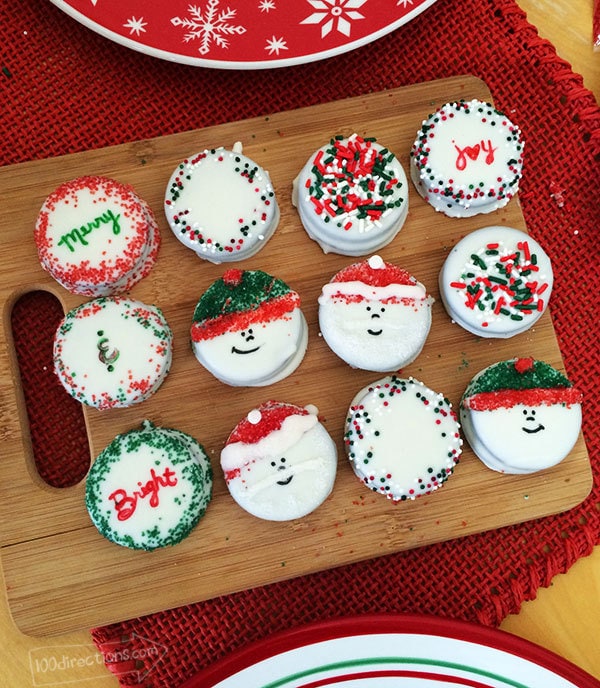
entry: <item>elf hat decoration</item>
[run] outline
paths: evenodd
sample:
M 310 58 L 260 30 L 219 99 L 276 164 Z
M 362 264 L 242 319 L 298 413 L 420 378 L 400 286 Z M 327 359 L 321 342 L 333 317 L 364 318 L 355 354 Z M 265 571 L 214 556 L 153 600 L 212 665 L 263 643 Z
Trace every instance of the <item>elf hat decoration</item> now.
M 281 318 L 300 306 L 300 296 L 281 280 L 259 270 L 248 270 L 230 269 L 224 273 L 223 277 L 215 281 L 201 297 L 194 312 L 191 330 L 191 337 L 194 342 L 210 339 L 225 333 L 240 331 L 254 324 L 267 322 Z
M 564 375 L 547 363 L 529 358 L 516 358 L 489 366 L 479 375 L 475 377 L 467 388 L 461 402 L 463 407 L 476 411 L 488 411 L 500 409 L 508 409 L 518 405 L 530 407 L 559 404 L 567 406 L 582 403 L 582 394 Z

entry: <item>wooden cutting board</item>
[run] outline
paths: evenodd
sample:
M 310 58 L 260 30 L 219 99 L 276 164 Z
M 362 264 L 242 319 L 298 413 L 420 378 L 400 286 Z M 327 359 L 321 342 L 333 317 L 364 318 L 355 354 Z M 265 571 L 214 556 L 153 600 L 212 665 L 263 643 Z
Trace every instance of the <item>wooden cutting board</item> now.
M 504 476 L 486 469 L 466 446 L 456 473 L 440 491 L 398 506 L 364 488 L 355 477 L 342 449 L 343 422 L 353 393 L 381 375 L 351 369 L 330 352 L 318 333 L 317 298 L 322 284 L 353 259 L 324 253 L 304 233 L 290 200 L 292 180 L 313 150 L 337 133 L 373 136 L 394 151 L 408 171 L 409 150 L 422 121 L 438 105 L 457 98 L 492 99 L 485 83 L 468 75 L 179 134 L 0 169 L 4 210 L 0 215 L 0 291 L 4 307 L 0 358 L 2 455 L 0 465 L 1 556 L 9 605 L 18 628 L 31 635 L 51 635 L 121 620 L 344 564 L 525 521 L 571 508 L 588 495 L 593 477 L 582 437 L 566 460 L 551 470 L 528 476 Z M 175 334 L 175 354 L 171 372 L 160 390 L 148 401 L 128 409 L 101 412 L 85 408 L 91 456 L 96 456 L 118 433 L 139 425 L 143 419 L 180 429 L 196 437 L 212 456 L 215 472 L 214 497 L 203 520 L 184 543 L 152 553 L 126 550 L 103 539 L 91 524 L 84 505 L 84 483 L 63 490 L 46 486 L 36 474 L 10 330 L 11 305 L 26 291 L 45 288 L 57 296 L 66 311 L 83 300 L 64 291 L 40 268 L 31 232 L 43 199 L 62 181 L 85 174 L 102 174 L 132 184 L 156 211 L 164 239 L 157 267 L 131 292 L 134 297 L 162 308 Z M 205 148 L 230 145 L 242 140 L 245 153 L 270 171 L 282 212 L 280 227 L 262 251 L 242 264 L 244 268 L 259 268 L 282 278 L 300 293 L 310 330 L 308 353 L 294 375 L 268 388 L 231 388 L 219 383 L 196 362 L 188 342 L 189 325 L 198 296 L 226 269 L 200 260 L 173 237 L 161 211 L 166 182 L 179 160 Z M 301 520 L 282 523 L 260 521 L 239 508 L 230 498 L 219 467 L 219 453 L 231 429 L 252 407 L 269 398 L 317 406 L 339 449 L 339 468 L 333 494 L 318 510 Z M 526 230 L 518 199 L 493 214 L 462 220 L 450 219 L 432 210 L 410 187 L 410 214 L 398 237 L 379 254 L 415 274 L 436 298 L 431 334 L 420 357 L 403 371 L 448 397 L 456 407 L 469 379 L 487 364 L 517 356 L 532 356 L 563 367 L 549 312 L 530 331 L 509 340 L 481 340 L 450 322 L 438 298 L 437 275 L 449 250 L 465 233 L 490 224 L 504 224 Z M 52 422 L 61 423 L 60 408 Z

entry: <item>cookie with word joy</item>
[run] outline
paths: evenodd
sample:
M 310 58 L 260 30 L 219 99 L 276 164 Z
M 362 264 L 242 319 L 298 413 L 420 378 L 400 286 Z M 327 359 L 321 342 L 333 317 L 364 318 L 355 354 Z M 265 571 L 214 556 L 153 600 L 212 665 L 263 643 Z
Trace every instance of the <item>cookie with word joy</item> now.
M 476 374 L 465 390 L 460 403 L 460 417 L 465 437 L 476 455 L 489 468 L 503 473 L 516 474 L 533 473 L 556 465 L 568 455 L 578 439 L 582 420 L 582 394 L 565 375 L 547 363 L 529 358 L 517 358 L 493 364 Z
M 300 307 L 300 296 L 284 282 L 260 270 L 246 270 L 230 269 L 219 279 L 212 283 L 200 298 L 194 312 L 191 333 L 192 348 L 198 361 L 221 382 L 234 386 L 263 386 L 272 384 L 290 375 L 300 364 L 306 352 L 308 337 L 307 323 Z
M 338 135 L 311 155 L 293 183 L 292 201 L 298 211 L 301 222 L 310 238 L 317 242 L 323 251 L 352 256 L 367 255 L 390 243 L 403 226 L 408 213 L 408 182 L 401 163 L 389 149 L 377 143 L 374 138 L 365 138 L 355 134 L 347 138 Z
M 241 507 L 258 518 L 274 521 L 285 521 L 301 518 L 318 508 L 326 499 L 333 489 L 337 466 L 337 454 L 336 445 L 323 425 L 319 422 L 317 409 L 313 406 L 300 407 L 294 404 L 269 400 L 248 413 L 231 432 L 221 453 L 221 465 L 230 494 Z
M 190 435 L 175 429 L 159 427 L 145 420 L 142 426 L 119 435 L 101 452 L 94 462 L 86 480 L 85 501 L 90 518 L 100 533 L 112 542 L 132 549 L 151 550 L 177 543 L 187 537 L 203 516 L 212 496 L 212 471 L 209 459 L 202 445 Z
M 56 280 L 70 292 L 94 297 L 120 294 L 127 291 L 148 274 L 156 262 L 160 245 L 160 234 L 156 220 L 150 207 L 130 186 L 108 178 L 97 176 L 84 176 L 62 184 L 46 198 L 36 221 L 34 236 L 41 265 Z
M 62 385 L 70 395 L 82 403 L 99 409 L 124 408 L 143 401 L 156 392 L 166 378 L 171 366 L 173 335 L 161 309 L 124 296 L 98 298 L 80 305 L 67 313 L 59 325 L 55 334 L 53 346 L 54 369 Z
M 375 255 L 367 260 L 348 266 L 340 271 L 323 287 L 319 300 L 319 323 L 321 332 L 328 345 L 337 355 L 354 368 L 382 372 L 392 372 L 412 362 L 421 352 L 430 330 L 432 298 L 428 295 L 424 286 L 405 270 Z
M 452 217 L 468 217 L 481 213 L 488 213 L 505 206 L 517 192 L 522 175 L 524 142 L 520 128 L 491 104 L 475 100 L 446 103 L 423 121 L 410 152 L 410 174 L 417 191 L 434 209 Z
M 255 162 L 242 153 L 242 145 L 238 141 L 230 151 L 222 147 L 204 150 L 181 161 L 172 174 L 166 188 L 164 204 L 165 214 L 171 230 L 180 242 L 195 252 L 199 257 L 214 263 L 241 261 L 260 251 L 272 235 L 278 225 L 280 213 L 273 186 L 267 172 Z
M 527 234 L 519 230 L 503 226 L 490 226 L 469 233 L 454 246 L 446 258 L 439 275 L 440 295 L 445 308 L 452 320 L 468 331 L 481 337 L 494 338 L 509 338 L 528 330 L 538 321 L 547 309 L 553 286 L 553 272 L 550 259 L 540 244 Z

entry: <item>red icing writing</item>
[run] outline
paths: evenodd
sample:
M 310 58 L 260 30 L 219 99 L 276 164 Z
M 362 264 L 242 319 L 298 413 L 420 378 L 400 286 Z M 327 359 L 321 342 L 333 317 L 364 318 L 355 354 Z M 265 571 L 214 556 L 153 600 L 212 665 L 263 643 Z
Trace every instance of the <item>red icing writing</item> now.
M 176 473 L 167 467 L 161 475 L 157 475 L 153 467 L 150 472 L 151 478 L 144 484 L 138 482 L 140 490 L 134 490 L 131 495 L 124 489 L 120 488 L 116 490 L 109 495 L 109 499 L 114 500 L 114 506 L 117 513 L 118 520 L 123 521 L 128 520 L 134 513 L 137 506 L 138 499 L 144 499 L 149 497 L 149 505 L 156 508 L 159 504 L 159 489 L 166 487 L 175 486 L 177 483 Z
M 494 154 L 497 149 L 493 147 L 491 142 L 488 138 L 487 142 L 483 140 L 474 146 L 466 146 L 462 149 L 454 143 L 455 147 L 457 151 L 456 168 L 461 171 L 467 168 L 468 159 L 476 161 L 482 151 L 486 153 L 485 162 L 488 166 L 494 163 Z

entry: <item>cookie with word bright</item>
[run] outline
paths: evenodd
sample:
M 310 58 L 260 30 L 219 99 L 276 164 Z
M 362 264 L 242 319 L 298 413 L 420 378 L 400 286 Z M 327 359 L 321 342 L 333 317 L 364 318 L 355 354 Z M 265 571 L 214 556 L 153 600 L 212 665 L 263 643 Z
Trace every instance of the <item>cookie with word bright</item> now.
M 366 255 L 390 243 L 403 226 L 408 212 L 408 182 L 401 163 L 390 150 L 377 143 L 374 138 L 365 138 L 353 133 L 350 137 L 336 136 L 312 154 L 293 183 L 292 201 L 298 211 L 301 222 L 310 238 L 317 242 L 325 253 L 334 253 L 351 256 Z
M 342 359 L 354 368 L 382 372 L 392 372 L 412 362 L 421 352 L 431 327 L 431 307 L 434 300 L 427 293 L 425 287 L 406 271 L 376 255 L 367 260 L 353 264 L 341 270 L 323 287 L 319 300 L 319 323 L 321 332 L 329 347 Z
M 165 194 L 164 207 L 168 224 L 179 241 L 192 250 L 200 257 L 214 263 L 240 261 L 253 255 L 263 248 L 277 227 L 280 216 L 280 212 L 273 186 L 268 173 L 255 162 L 242 153 L 242 145 L 238 141 L 230 151 L 222 147 L 204 150 L 180 162 L 169 179 Z
M 251 411 L 238 423 L 229 436 L 221 453 L 221 465 L 230 494 L 240 507 L 259 518 L 272 521 L 286 521 L 300 518 L 314 511 L 326 500 L 333 488 L 337 467 L 337 452 L 336 445 L 323 425 L 319 422 L 317 409 L 313 406 L 300 407 L 294 404 L 276 401 L 267 401 Z
M 186 538 L 204 515 L 211 498 L 213 481 L 210 461 L 202 445 L 188 434 L 175 429 L 158 427 L 146 419 L 141 427 L 118 435 L 96 458 L 86 479 L 85 501 L 90 518 L 100 533 L 112 542 L 132 549 L 149 550 L 176 544 Z
M 470 332 L 481 337 L 496 338 L 508 338 L 526 331 L 536 323 L 546 310 L 553 289 L 553 272 L 550 259 L 539 243 L 522 231 L 505 226 L 490 226 L 471 232 L 456 244 L 447 256 L 439 275 L 440 296 L 451 319 Z
M 300 305 L 300 296 L 283 281 L 260 270 L 247 270 L 229 269 L 203 293 L 194 311 L 191 332 L 192 347 L 197 360 L 220 381 L 233 386 L 263 386 L 272 384 L 290 375 L 300 364 L 305 354 L 308 340 L 308 327 Z
M 99 409 L 124 408 L 143 401 L 156 392 L 168 374 L 171 365 L 173 334 L 162 312 L 158 307 L 122 296 L 118 297 L 102 297 L 85 303 L 68 312 L 59 325 L 55 334 L 53 346 L 54 369 L 61 383 L 70 395 L 82 403 Z
M 460 403 L 460 417 L 466 439 L 477 456 L 489 468 L 503 473 L 516 474 L 533 473 L 556 465 L 568 455 L 578 439 L 582 420 L 582 394 L 565 375 L 547 363 L 529 358 L 518 358 L 493 364 L 478 373 L 467 386 Z
M 138 196 L 132 187 L 114 180 L 97 176 L 85 176 L 67 182 L 61 185 L 47 197 L 38 215 L 34 231 L 34 237 L 41 266 L 57 281 L 70 292 L 93 297 L 115 295 L 127 291 L 150 272 L 156 261 L 160 245 L 160 234 L 154 214 L 146 202 Z
M 452 217 L 468 217 L 481 213 L 488 213 L 503 207 L 517 192 L 522 175 L 524 142 L 520 128 L 491 104 L 476 100 L 445 103 L 423 121 L 410 152 L 410 175 L 418 192 L 434 209 Z
M 443 395 L 432 390 L 412 377 L 405 379 L 391 374 L 359 390 L 351 402 L 346 418 L 344 439 L 345 449 L 355 474 L 367 488 L 395 502 L 415 499 L 439 489 L 453 473 L 462 451 L 462 440 L 459 433 L 460 427 L 451 404 Z

